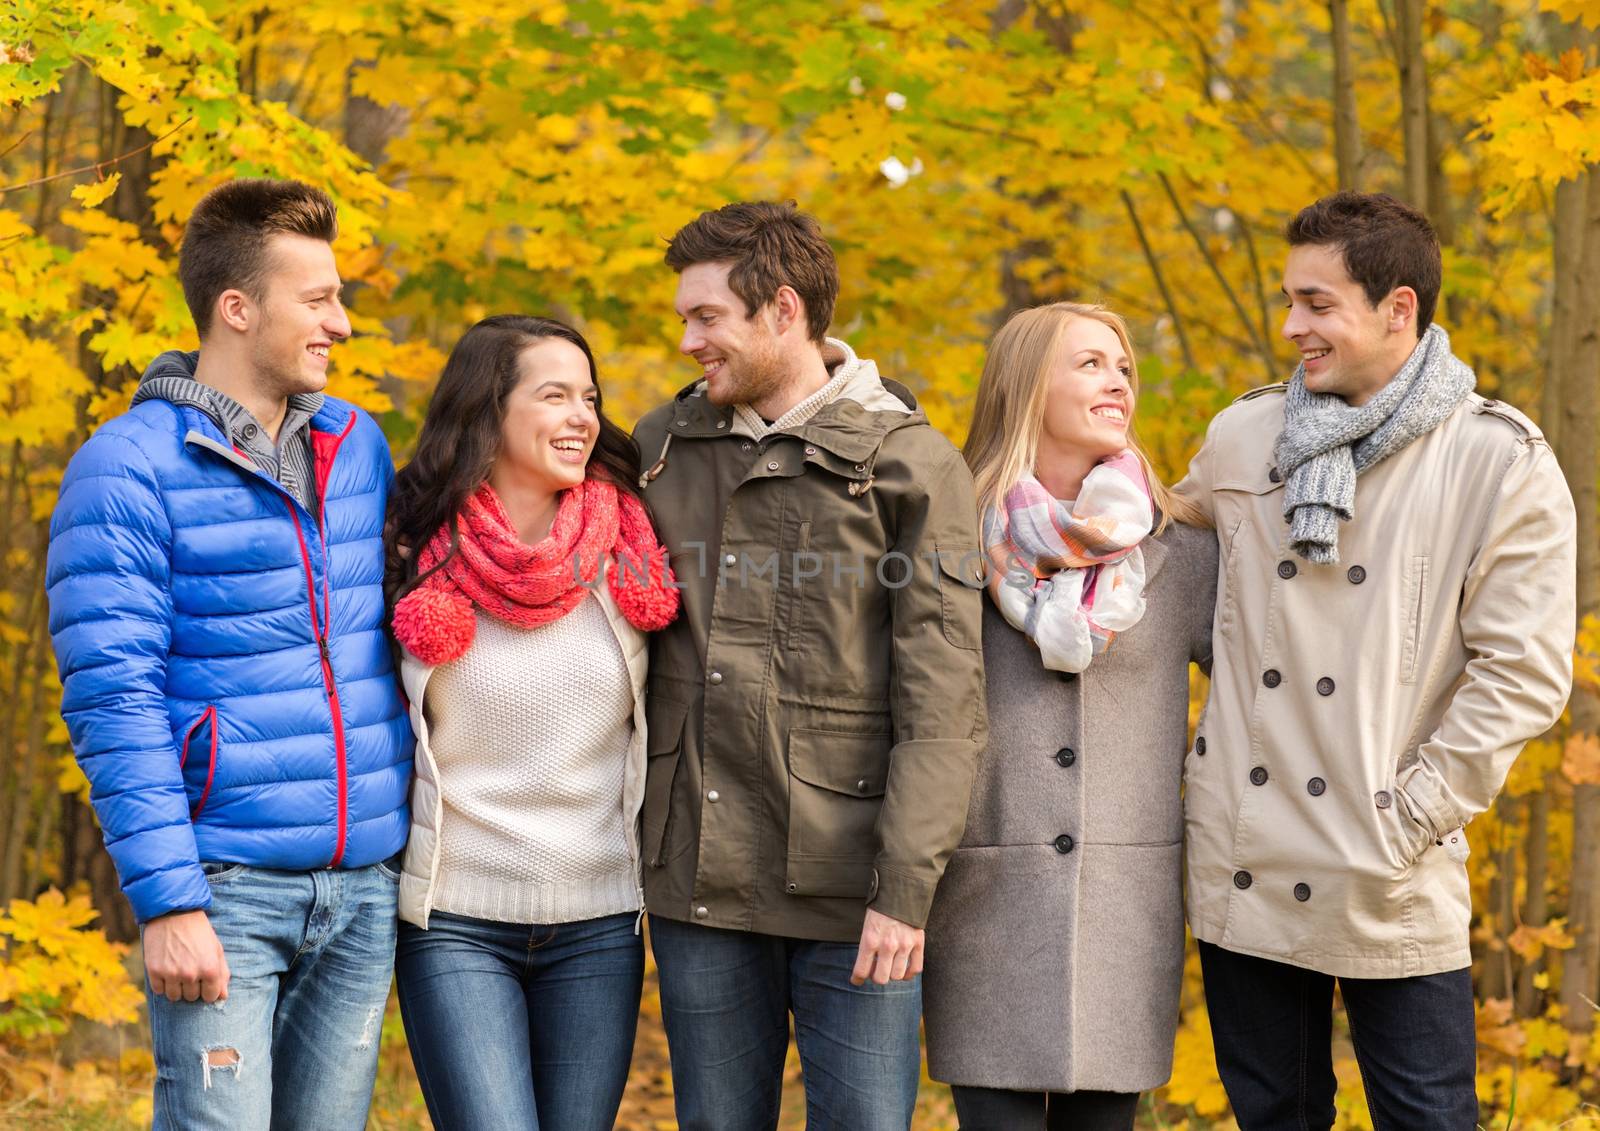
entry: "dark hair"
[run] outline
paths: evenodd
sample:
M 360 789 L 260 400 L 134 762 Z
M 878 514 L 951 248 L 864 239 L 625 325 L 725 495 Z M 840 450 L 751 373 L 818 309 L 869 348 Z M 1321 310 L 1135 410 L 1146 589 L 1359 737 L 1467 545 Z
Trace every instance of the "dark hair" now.
M 1302 210 L 1288 224 L 1286 234 L 1290 246 L 1319 245 L 1339 248 L 1348 276 L 1361 286 L 1372 308 L 1399 286 L 1409 286 L 1417 295 L 1416 333 L 1420 338 L 1433 319 L 1442 280 L 1441 252 L 1436 232 L 1423 214 L 1388 194 L 1371 194 L 1343 191 L 1324 197 Z
M 197 203 L 186 225 L 179 258 L 179 275 L 185 297 L 200 336 L 208 334 L 216 300 L 224 291 L 235 288 L 259 300 L 262 296 L 262 284 L 269 267 L 268 238 L 280 233 L 304 236 L 330 243 L 337 237 L 336 207 L 330 197 L 320 189 L 294 180 L 238 179 L 215 188 Z
M 483 484 L 500 452 L 502 429 L 508 397 L 520 380 L 519 357 L 524 350 L 542 340 L 561 339 L 583 352 L 596 385 L 595 406 L 600 428 L 589 464 L 621 490 L 639 499 L 640 456 L 633 438 L 604 414 L 595 361 L 589 345 L 577 330 L 554 319 L 517 315 L 497 315 L 482 319 L 466 332 L 451 351 L 426 412 L 413 458 L 398 472 L 390 494 L 385 532 L 385 590 L 391 605 L 418 582 L 415 562 L 423 547 L 448 523 L 452 533 L 451 556 L 456 552 L 456 516 L 471 495 Z
M 774 299 L 780 286 L 789 285 L 804 303 L 809 339 L 821 345 L 830 324 L 839 287 L 836 259 L 816 220 L 792 202 L 736 202 L 702 214 L 671 237 L 665 256 L 666 264 L 679 273 L 693 265 L 711 262 L 730 264 L 728 286 L 745 304 L 747 318 Z

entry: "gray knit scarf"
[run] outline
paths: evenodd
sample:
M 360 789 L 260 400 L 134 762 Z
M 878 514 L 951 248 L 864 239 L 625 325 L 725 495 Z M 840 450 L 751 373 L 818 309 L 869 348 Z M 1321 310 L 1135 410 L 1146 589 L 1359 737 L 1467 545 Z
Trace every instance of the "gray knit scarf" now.
M 1357 476 L 1441 424 L 1476 385 L 1474 372 L 1452 354 L 1447 333 L 1436 324 L 1431 324 L 1402 368 L 1380 391 L 1360 407 L 1351 406 L 1339 395 L 1311 393 L 1305 386 L 1303 363 L 1289 381 L 1283 431 L 1277 442 L 1276 459 L 1286 485 L 1283 503 L 1293 551 L 1314 564 L 1338 563 L 1338 522 L 1353 519 Z

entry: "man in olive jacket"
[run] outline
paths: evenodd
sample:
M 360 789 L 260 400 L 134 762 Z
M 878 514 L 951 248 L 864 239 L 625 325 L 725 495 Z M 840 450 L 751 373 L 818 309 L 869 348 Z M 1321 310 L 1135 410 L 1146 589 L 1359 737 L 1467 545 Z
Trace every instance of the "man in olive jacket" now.
M 1575 512 L 1562 473 L 1537 428 L 1515 409 L 1475 394 L 1473 372 L 1453 355 L 1445 331 L 1430 322 L 1442 279 L 1439 245 L 1425 217 L 1388 196 L 1342 192 L 1308 206 L 1289 223 L 1284 333 L 1302 358 L 1292 381 L 1247 394 L 1216 418 L 1180 489 L 1214 518 L 1222 545 L 1210 699 L 1185 768 L 1187 914 L 1199 947 L 1219 1071 L 1242 1131 L 1329 1129 L 1335 1117 L 1330 1021 L 1335 980 L 1339 982 L 1376 1131 L 1471 1131 L 1477 1123 L 1466 823 L 1491 805 L 1522 745 L 1558 719 L 1570 689 L 1575 600 Z
M 826 334 L 838 286 L 834 256 L 813 219 L 787 204 L 741 203 L 703 214 L 672 238 L 666 261 L 680 276 L 675 307 L 686 326 L 680 348 L 703 367 L 702 377 L 637 425 L 647 497 L 683 593 L 683 614 L 654 639 L 648 699 L 649 761 L 642 819 L 645 885 L 680 1127 L 724 1131 L 775 1128 L 792 1010 L 812 1126 L 871 1131 L 909 1128 L 917 1087 L 923 926 L 946 861 L 960 838 L 984 729 L 979 546 L 973 487 L 965 463 L 901 386 L 880 380 L 875 367 Z

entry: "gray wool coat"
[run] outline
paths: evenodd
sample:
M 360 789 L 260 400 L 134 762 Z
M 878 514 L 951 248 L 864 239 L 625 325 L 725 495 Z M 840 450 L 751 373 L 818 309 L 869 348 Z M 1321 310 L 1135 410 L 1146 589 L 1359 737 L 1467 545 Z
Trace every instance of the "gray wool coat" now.
M 1189 663 L 1209 667 L 1218 554 L 1215 532 L 1173 524 L 1159 537 L 1145 540 L 1147 612 L 1078 678 L 1044 669 L 1035 646 L 986 600 L 983 641 L 990 734 L 970 803 L 964 838 L 941 880 L 927 927 L 923 991 L 928 1064 L 932 1078 L 954 1084 L 1034 1091 L 1142 1091 L 1162 1084 L 1170 1075 L 1179 1004 L 1184 946 L 1181 781 L 1187 743 Z

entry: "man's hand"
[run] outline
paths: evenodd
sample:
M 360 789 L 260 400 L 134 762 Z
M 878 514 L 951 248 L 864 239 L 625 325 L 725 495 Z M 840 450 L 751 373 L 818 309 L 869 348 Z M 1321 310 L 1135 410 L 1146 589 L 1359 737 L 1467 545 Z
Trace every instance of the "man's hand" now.
M 851 984 L 860 986 L 869 978 L 877 984 L 884 985 L 893 980 L 908 980 L 922 972 L 925 931 L 867 908 L 857 960 L 851 974 Z
M 143 930 L 143 958 L 153 992 L 173 1002 L 203 1000 L 207 1004 L 226 999 L 230 974 L 223 948 L 203 909 L 166 914 L 146 923 Z

